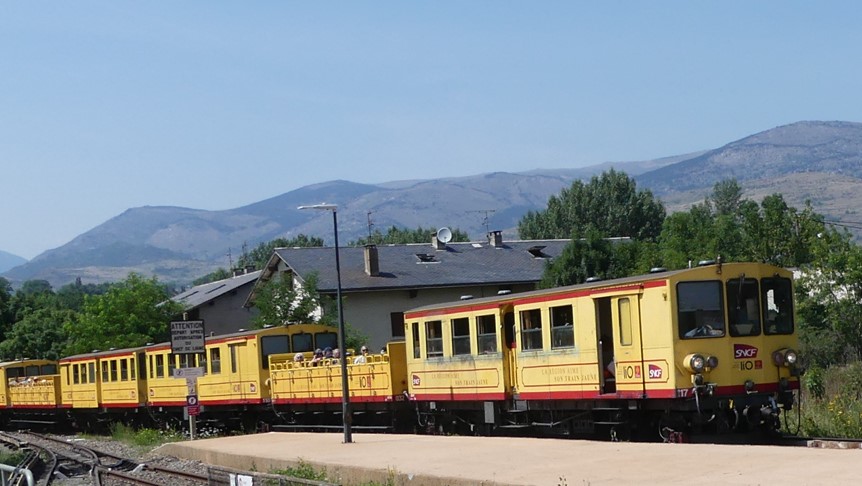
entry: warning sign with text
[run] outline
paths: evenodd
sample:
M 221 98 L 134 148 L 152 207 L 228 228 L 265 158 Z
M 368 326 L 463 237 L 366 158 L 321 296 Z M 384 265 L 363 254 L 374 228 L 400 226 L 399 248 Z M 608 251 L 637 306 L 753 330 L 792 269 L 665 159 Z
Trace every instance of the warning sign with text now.
M 205 332 L 203 320 L 192 320 L 190 321 L 173 321 L 170 323 L 171 329 L 171 349 L 174 354 L 204 353 L 205 349 Z

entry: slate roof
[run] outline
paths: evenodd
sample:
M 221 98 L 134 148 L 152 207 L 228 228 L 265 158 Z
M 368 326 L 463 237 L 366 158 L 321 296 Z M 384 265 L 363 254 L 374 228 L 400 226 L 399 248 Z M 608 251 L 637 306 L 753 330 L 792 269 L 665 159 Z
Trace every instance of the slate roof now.
M 548 240 L 506 241 L 500 248 L 484 243 L 448 243 L 444 250 L 436 250 L 428 243 L 377 246 L 380 276 L 370 276 L 365 273 L 364 247 L 340 247 L 340 258 L 342 291 L 363 291 L 408 288 L 448 287 L 482 285 L 499 285 L 538 282 L 541 278 L 546 264 L 550 259 L 560 255 L 563 249 L 572 240 L 564 239 Z M 313 247 L 309 248 L 277 248 L 260 280 L 268 279 L 274 270 L 276 258 L 280 258 L 302 278 L 314 272 L 318 273 L 318 289 L 323 292 L 334 292 L 336 288 L 335 256 L 333 247 Z
M 186 310 L 195 308 L 224 294 L 232 291 L 246 284 L 257 280 L 262 271 L 258 270 L 233 277 L 193 287 L 184 292 L 172 297 L 171 300 L 178 302 L 184 306 Z

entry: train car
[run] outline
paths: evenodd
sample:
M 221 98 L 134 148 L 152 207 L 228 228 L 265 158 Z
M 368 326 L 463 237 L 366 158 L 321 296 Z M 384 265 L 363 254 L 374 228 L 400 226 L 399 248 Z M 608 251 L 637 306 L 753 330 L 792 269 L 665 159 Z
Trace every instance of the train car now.
M 319 362 L 295 361 L 293 354 L 270 355 L 270 383 L 274 408 L 282 422 L 275 428 L 286 429 L 340 429 L 342 425 L 342 379 L 341 362 L 337 359 L 325 359 Z M 405 342 L 389 342 L 383 354 L 366 354 L 358 363 L 352 355 L 347 357 L 348 388 L 354 427 L 358 429 L 390 431 L 402 429 L 412 423 L 405 398 L 407 389 Z
M 25 423 L 53 421 L 56 414 L 57 402 L 59 395 L 59 382 L 57 374 L 57 362 L 52 360 L 36 359 L 23 359 L 0 363 L 0 379 L 3 385 L 0 389 L 0 423 Z
M 410 398 L 418 404 L 422 421 L 430 431 L 456 424 L 469 431 L 490 433 L 507 429 L 536 429 L 555 435 L 640 433 L 679 437 L 696 432 L 777 430 L 781 413 L 793 407 L 793 391 L 799 388 L 798 343 L 794 321 L 792 274 L 784 269 L 759 263 L 706 263 L 694 268 L 516 294 L 421 307 L 405 313 Z
M 316 347 L 332 347 L 337 336 L 332 327 L 314 324 L 296 324 L 208 337 L 205 342 L 205 352 L 197 354 L 173 354 L 169 342 L 153 346 L 146 349 L 146 361 L 148 365 L 147 405 L 154 414 L 180 415 L 189 395 L 197 395 L 201 409 L 201 419 L 228 422 L 242 421 L 245 428 L 252 428 L 271 411 L 269 356 L 277 354 L 314 351 Z M 200 369 L 200 376 L 192 376 L 193 385 L 185 378 L 189 376 L 188 369 Z

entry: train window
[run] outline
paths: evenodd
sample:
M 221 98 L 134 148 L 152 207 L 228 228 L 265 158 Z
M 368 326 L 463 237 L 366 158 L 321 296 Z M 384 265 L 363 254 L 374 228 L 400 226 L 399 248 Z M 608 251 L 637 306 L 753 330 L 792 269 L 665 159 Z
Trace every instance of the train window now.
M 89 382 L 88 377 L 88 369 L 82 363 L 80 366 L 81 383 L 87 383 Z
M 522 350 L 532 350 L 543 349 L 542 326 L 541 311 L 539 308 L 520 312 L 521 326 L 521 345 Z
M 73 377 L 73 383 L 75 384 L 79 384 L 80 382 L 80 373 L 79 366 L 77 365 L 72 365 Z
M 220 357 L 220 348 L 215 347 L 210 349 L 210 358 L 211 370 L 212 374 L 221 374 Z
M 570 348 L 574 347 L 574 337 L 573 314 L 571 305 L 565 305 L 563 306 L 551 307 L 550 311 L 552 340 L 552 348 Z
M 338 348 L 337 333 L 333 332 L 320 332 L 315 334 L 316 348 L 324 349 L 328 347 L 334 349 Z
M 720 281 L 700 281 L 698 282 L 680 282 L 677 286 L 677 300 L 679 335 L 681 339 L 725 336 L 722 287 Z
M 438 321 L 429 321 L 425 323 L 426 337 L 426 354 L 428 358 L 437 357 L 443 357 L 442 325 L 442 321 L 436 320 Z
M 156 373 L 156 378 L 164 378 L 165 374 L 164 373 L 164 360 L 165 356 L 163 354 L 155 355 L 156 363 L 155 367 Z
M 179 362 L 179 368 L 192 368 L 196 366 L 195 360 L 196 354 L 178 354 Z
M 471 353 L 470 346 L 470 341 L 469 318 L 457 318 L 451 320 L 452 348 L 452 355 L 467 355 Z
M 765 323 L 764 332 L 769 335 L 782 334 L 792 334 L 794 330 L 792 295 L 792 288 L 790 280 L 786 278 L 774 277 L 776 278 L 765 278 L 761 280 L 761 288 Z
M 26 368 L 26 373 L 25 371 L 26 376 L 37 376 L 39 373 L 39 366 L 37 365 L 28 365 Z
M 97 375 L 96 370 L 96 366 L 95 362 L 91 362 L 87 364 L 88 374 L 88 382 L 91 383 L 96 383 Z M 83 363 L 81 366 L 84 367 Z
M 166 376 L 170 378 L 174 376 L 174 370 L 176 367 L 176 355 L 172 353 L 167 355 L 167 367 Z
M 272 336 L 265 336 L 261 337 L 261 351 L 262 365 L 264 369 L 267 369 L 269 365 L 269 356 L 275 354 L 282 354 L 290 352 L 289 343 L 289 337 L 286 335 L 274 335 Z
M 17 378 L 23 376 L 23 369 L 19 367 L 14 367 L 16 368 L 7 368 L 6 372 L 7 378 Z
M 237 344 L 229 344 L 228 346 L 230 354 L 231 368 L 231 373 L 237 373 L 238 369 L 238 354 L 237 350 L 238 346 Z
M 202 353 L 198 353 L 196 354 L 197 360 L 197 367 L 203 368 L 204 375 L 205 373 L 206 375 L 207 367 L 207 360 L 206 353 L 204 352 Z
M 477 316 L 476 321 L 478 351 L 483 354 L 489 354 L 497 352 L 497 335 L 496 330 L 497 328 L 495 315 L 490 314 L 488 315 Z
M 108 382 L 109 380 L 108 364 L 107 361 L 102 361 L 101 364 L 102 382 Z
M 129 379 L 129 373 L 128 366 L 129 360 L 127 359 L 122 359 L 120 362 L 120 380 L 123 381 L 128 381 Z
M 413 355 L 414 359 L 419 359 L 421 356 L 420 341 L 419 326 L 418 321 L 410 324 L 412 331 L 412 337 Z
M 729 328 L 731 336 L 750 336 L 759 335 L 761 326 L 759 298 L 757 279 L 747 279 L 743 276 L 739 279 L 728 280 L 726 286 L 727 295 Z
M 110 361 L 111 381 L 114 382 L 118 381 L 118 373 L 117 360 L 112 360 Z
M 41 368 L 41 374 L 46 375 L 50 375 L 57 374 L 57 366 L 52 364 L 48 364 L 50 365 L 43 365 Z
M 619 341 L 621 345 L 627 346 L 632 344 L 632 330 L 631 309 L 630 298 L 622 298 L 618 301 L 619 321 Z
M 313 351 L 314 349 L 313 340 L 313 336 L 308 333 L 298 333 L 291 336 L 292 345 L 292 349 L 294 353 Z

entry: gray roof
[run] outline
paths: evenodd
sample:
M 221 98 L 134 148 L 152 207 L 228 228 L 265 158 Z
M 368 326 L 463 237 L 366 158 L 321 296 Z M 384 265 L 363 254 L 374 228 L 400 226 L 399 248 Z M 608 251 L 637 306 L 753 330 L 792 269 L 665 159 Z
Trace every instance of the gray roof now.
M 172 301 L 178 302 L 183 305 L 186 310 L 195 308 L 224 294 L 232 291 L 257 280 L 262 271 L 258 270 L 230 278 L 196 286 L 171 298 Z
M 500 285 L 538 282 L 541 278 L 547 262 L 552 258 L 559 256 L 563 249 L 571 240 L 555 239 L 548 240 L 508 241 L 498 248 L 485 243 L 448 243 L 443 250 L 435 250 L 429 243 L 417 244 L 385 245 L 378 246 L 379 276 L 370 276 L 365 273 L 364 247 L 340 247 L 341 282 L 343 291 L 366 291 L 404 288 L 445 287 L 483 285 Z M 323 292 L 334 292 L 336 288 L 335 256 L 333 247 L 311 247 L 307 248 L 282 248 L 276 249 L 261 279 L 268 279 L 275 268 L 276 258 L 280 258 L 303 279 L 315 271 L 318 276 L 318 289 Z

